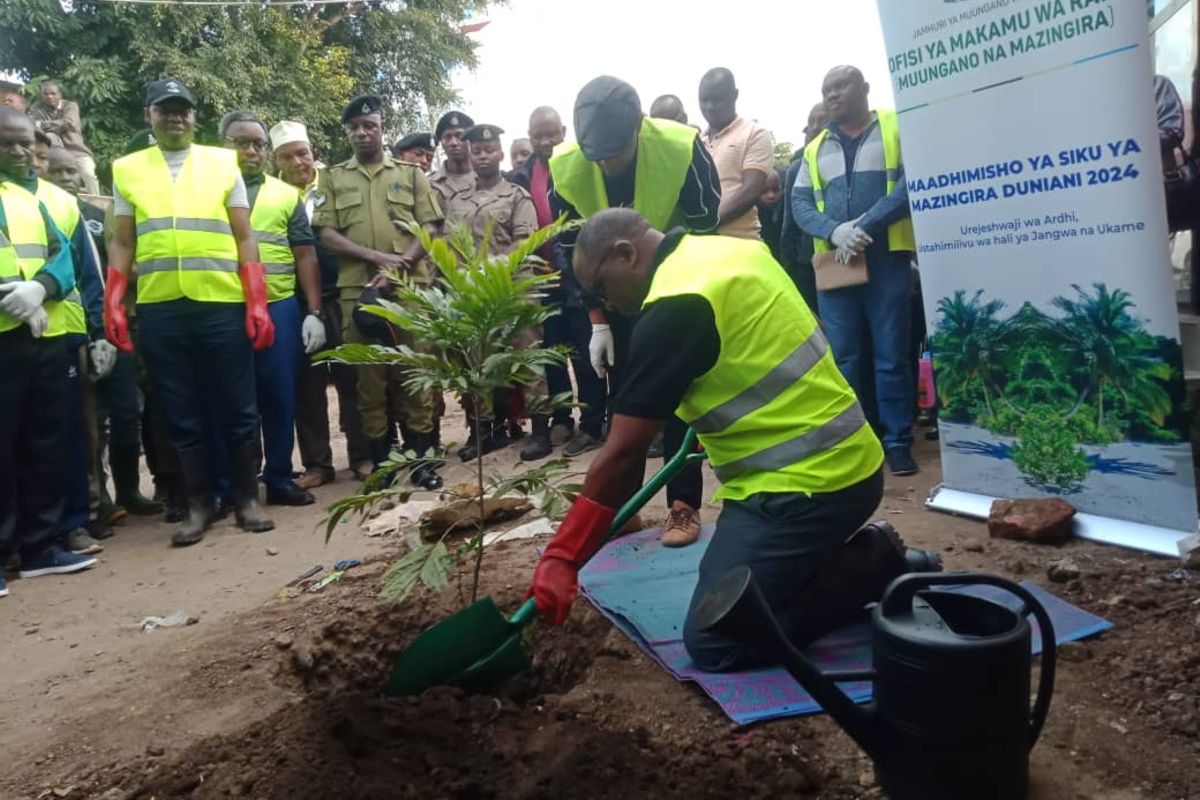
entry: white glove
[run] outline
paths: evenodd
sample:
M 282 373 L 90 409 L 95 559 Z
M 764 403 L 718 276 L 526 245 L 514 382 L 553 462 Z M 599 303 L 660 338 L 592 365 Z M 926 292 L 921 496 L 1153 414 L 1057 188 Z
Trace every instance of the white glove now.
M 872 238 L 856 225 L 858 220 L 841 223 L 831 235 L 831 242 L 839 250 L 848 249 L 854 254 L 861 253 L 873 242 Z
M 592 324 L 592 333 L 589 344 L 589 352 L 591 364 L 597 376 L 602 379 L 607 376 L 607 367 L 615 364 L 615 345 L 613 336 L 609 324 Z
M 90 366 L 89 376 L 92 381 L 98 381 L 108 376 L 115 366 L 117 355 L 117 348 L 105 339 L 101 339 L 88 344 L 88 351 Z
M 853 250 L 846 248 L 837 248 L 835 255 L 835 260 L 841 264 L 848 265 L 857 254 Z
M 322 320 L 312 314 L 305 316 L 302 326 L 302 340 L 305 353 L 311 355 L 325 346 L 326 340 L 326 333 L 325 326 Z
M 47 330 L 49 323 L 48 314 L 43 306 L 39 306 L 30 318 L 25 321 L 30 328 L 33 338 L 41 338 Z
M 35 312 L 41 309 L 46 295 L 45 287 L 39 281 L 20 281 L 0 285 L 0 310 L 24 322 L 28 322 Z

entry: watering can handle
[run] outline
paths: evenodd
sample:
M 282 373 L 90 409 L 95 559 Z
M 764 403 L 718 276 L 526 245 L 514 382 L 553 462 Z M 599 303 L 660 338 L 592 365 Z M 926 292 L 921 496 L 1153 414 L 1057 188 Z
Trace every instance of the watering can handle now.
M 1048 613 L 1039 601 L 1027 590 L 1014 582 L 995 576 L 973 573 L 909 573 L 898 578 L 887 588 L 881 601 L 881 612 L 885 617 L 901 613 L 911 608 L 914 597 L 919 590 L 938 585 L 988 585 L 998 587 L 1020 598 L 1024 603 L 1023 615 L 1032 614 L 1038 622 L 1042 643 L 1042 661 L 1038 692 L 1031 714 L 1029 748 L 1033 748 L 1039 738 L 1049 710 L 1055 677 L 1057 648 L 1053 625 Z

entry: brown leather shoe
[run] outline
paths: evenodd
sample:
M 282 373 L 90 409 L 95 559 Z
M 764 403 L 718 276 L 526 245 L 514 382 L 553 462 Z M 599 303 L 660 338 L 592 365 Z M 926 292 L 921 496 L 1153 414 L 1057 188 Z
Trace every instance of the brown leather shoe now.
M 310 490 L 326 484 L 331 483 L 335 480 L 335 475 L 329 472 L 311 469 L 306 471 L 294 482 L 297 487 L 306 490 Z
M 678 503 L 670 509 L 663 527 L 663 532 L 660 540 L 663 547 L 683 547 L 693 544 L 699 537 L 701 530 L 701 520 L 697 511 L 682 503 Z

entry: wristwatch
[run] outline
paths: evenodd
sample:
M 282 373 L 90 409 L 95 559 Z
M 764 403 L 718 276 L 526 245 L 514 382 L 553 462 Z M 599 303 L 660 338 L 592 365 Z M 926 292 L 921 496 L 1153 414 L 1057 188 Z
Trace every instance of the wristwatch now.
M 324 315 L 322 309 L 312 309 L 307 312 L 307 316 L 313 316 L 320 320 L 324 320 Z

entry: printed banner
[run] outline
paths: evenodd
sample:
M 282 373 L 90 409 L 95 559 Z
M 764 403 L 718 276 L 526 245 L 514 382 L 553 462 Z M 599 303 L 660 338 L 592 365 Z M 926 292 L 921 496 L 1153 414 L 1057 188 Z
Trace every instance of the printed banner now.
M 1079 509 L 1082 535 L 1172 555 L 1177 541 L 1197 529 L 1197 508 L 1186 416 L 1177 312 L 1171 269 L 1145 1 L 1141 0 L 878 0 L 895 94 L 938 390 L 944 487 L 929 501 L 933 508 L 985 516 L 992 497 L 1061 496 Z

